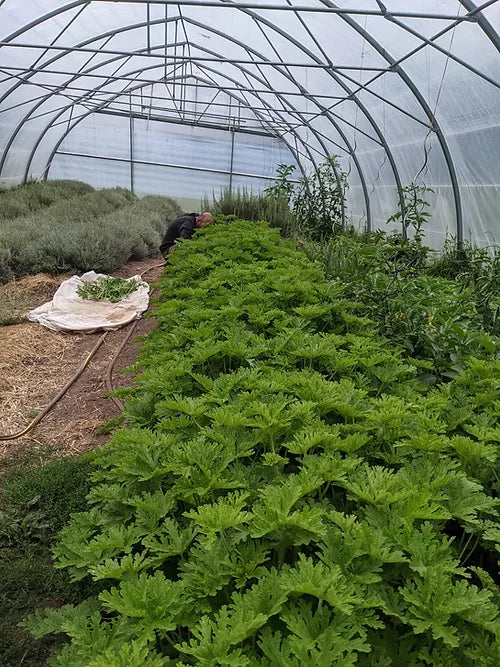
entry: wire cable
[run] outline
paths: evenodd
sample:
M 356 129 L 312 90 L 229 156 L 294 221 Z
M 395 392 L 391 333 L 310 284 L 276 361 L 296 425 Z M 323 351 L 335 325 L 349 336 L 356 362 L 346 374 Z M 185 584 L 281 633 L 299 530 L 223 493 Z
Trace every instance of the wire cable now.
M 424 151 L 424 163 L 413 179 L 412 183 L 416 183 L 417 178 L 424 172 L 427 173 L 428 158 L 433 146 L 426 147 L 428 140 L 434 130 L 436 113 L 439 101 L 443 88 L 445 78 L 450 59 L 450 54 L 453 43 L 461 9 L 461 5 L 459 5 L 456 21 L 451 33 L 450 42 L 437 94 L 428 131 L 424 139 L 423 147 Z

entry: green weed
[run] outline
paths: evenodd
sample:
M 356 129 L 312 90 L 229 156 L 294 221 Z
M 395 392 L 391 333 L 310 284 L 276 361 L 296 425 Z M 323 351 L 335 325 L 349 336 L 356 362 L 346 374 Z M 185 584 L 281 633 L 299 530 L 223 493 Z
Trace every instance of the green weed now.
M 293 237 L 297 233 L 298 227 L 297 220 L 290 208 L 286 199 L 272 196 L 265 193 L 254 193 L 246 188 L 239 188 L 235 191 L 229 188 L 225 188 L 220 191 L 219 195 L 213 194 L 212 199 L 205 197 L 201 202 L 201 210 L 210 211 L 216 216 L 234 216 L 241 219 L 258 221 L 265 220 L 275 227 L 282 229 L 285 236 Z
M 85 584 L 73 585 L 66 573 L 54 569 L 50 551 L 50 543 L 72 513 L 86 509 L 85 497 L 89 486 L 90 465 L 77 459 L 56 459 L 42 466 L 35 465 L 33 461 L 14 461 L 4 467 L 7 471 L 2 480 L 3 487 L 0 500 L 0 663 L 5 666 L 30 665 L 34 667 L 44 664 L 54 640 L 36 642 L 24 631 L 18 625 L 26 615 L 41 605 L 53 606 L 86 597 L 90 590 Z

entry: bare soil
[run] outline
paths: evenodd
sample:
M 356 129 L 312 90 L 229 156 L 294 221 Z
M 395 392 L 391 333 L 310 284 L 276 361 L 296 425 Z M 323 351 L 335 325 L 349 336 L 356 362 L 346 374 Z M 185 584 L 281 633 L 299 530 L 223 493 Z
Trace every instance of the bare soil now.
M 45 407 L 82 364 L 103 333 L 87 334 L 55 333 L 37 324 L 24 321 L 18 324 L 0 326 L 0 436 L 20 432 Z M 54 456 L 75 455 L 105 443 L 110 436 L 100 432 L 100 426 L 109 419 L 119 416 L 120 410 L 107 395 L 105 376 L 109 363 L 128 332 L 129 326 L 108 334 L 105 341 L 82 374 L 52 410 L 32 431 L 14 440 L 0 442 L 0 458 L 18 456 L 27 451 L 36 458 L 38 451 L 43 460 L 48 450 Z M 29 310 L 51 299 L 58 286 L 67 276 L 51 277 L 42 274 L 17 280 L 15 286 L 8 283 L 5 287 Z M 135 331 L 116 361 L 113 373 L 113 387 L 129 386 L 134 382 L 131 374 L 122 375 L 121 371 L 134 363 L 140 344 L 138 338 L 150 332 L 155 326 L 154 318 L 147 317 L 139 320 Z M 141 261 L 130 262 L 113 274 L 122 277 L 130 277 L 152 268 L 143 278 L 153 285 L 162 273 L 161 258 L 149 258 Z

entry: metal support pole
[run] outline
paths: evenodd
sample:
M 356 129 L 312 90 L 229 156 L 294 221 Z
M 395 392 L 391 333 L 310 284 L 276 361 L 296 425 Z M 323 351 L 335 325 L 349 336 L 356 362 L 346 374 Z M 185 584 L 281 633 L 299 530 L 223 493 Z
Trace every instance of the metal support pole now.
M 389 74 L 395 71 L 390 67 L 363 66 L 342 64 L 338 65 L 316 62 L 284 62 L 280 60 L 273 61 L 269 60 L 255 60 L 251 58 L 224 58 L 223 62 L 228 64 L 243 65 L 255 65 L 275 67 L 285 67 L 321 69 L 337 71 L 369 71 L 384 74 Z M 117 49 L 94 48 L 82 46 L 77 47 L 50 45 L 30 42 L 26 43 L 0 41 L 0 47 L 42 50 L 62 52 L 66 55 L 70 53 L 90 53 L 96 55 L 114 55 L 128 57 L 139 55 L 137 51 Z M 146 48 L 140 55 L 146 58 L 163 60 L 172 59 L 175 67 L 177 61 L 185 60 L 196 63 L 201 62 L 210 62 L 221 63 L 221 57 L 181 56 L 175 52 L 171 57 L 166 53 L 148 53 Z
M 240 86 L 224 86 L 224 91 L 233 91 L 265 94 L 277 96 L 298 97 L 303 97 L 303 93 L 294 91 L 271 90 L 257 87 L 247 88 Z M 139 81 L 144 85 L 149 85 L 158 83 L 158 79 L 138 79 L 137 76 L 112 76 L 90 72 L 85 74 L 85 78 L 94 79 L 105 79 L 111 81 L 125 81 L 135 83 Z M 3 72 L 30 72 L 34 74 L 41 72 L 45 74 L 49 74 L 65 76 L 74 76 L 75 72 L 61 70 L 45 69 L 33 72 L 32 68 L 28 68 L 9 66 L 1 68 Z M 310 92 L 309 95 L 318 99 L 345 100 L 346 96 L 333 95 L 321 93 Z M 187 82 L 183 85 L 187 87 L 194 87 L 202 89 L 214 89 L 216 84 L 200 84 Z M 147 71 L 147 67 L 140 71 Z M 53 88 L 58 88 L 54 83 Z M 153 65 L 150 69 L 156 69 Z M 11 78 L 3 79 L 2 82 Z
M 235 140 L 234 125 L 233 123 L 233 127 L 230 127 L 231 139 L 231 147 L 230 164 L 229 181 L 229 185 L 231 196 L 232 194 L 233 169 L 234 155 L 234 146 Z
M 150 5 L 148 1 L 146 8 L 147 12 L 147 53 L 150 54 L 151 52 L 151 20 Z
M 456 15 L 441 13 L 398 11 L 352 8 L 342 8 L 325 5 L 295 5 L 234 1 L 224 4 L 217 0 L 147 0 L 153 4 L 174 5 L 185 7 L 204 7 L 259 10 L 301 12 L 327 14 L 372 16 L 384 18 L 391 16 L 406 18 L 416 18 L 450 20 L 456 20 Z M 145 0 L 93 0 L 93 2 L 124 2 L 136 4 L 142 4 Z M 460 17 L 464 21 L 476 21 L 474 13 Z
M 134 118 L 132 113 L 132 109 L 131 94 L 130 97 L 130 104 L 129 127 L 129 144 L 130 166 L 130 188 L 133 194 L 134 192 Z

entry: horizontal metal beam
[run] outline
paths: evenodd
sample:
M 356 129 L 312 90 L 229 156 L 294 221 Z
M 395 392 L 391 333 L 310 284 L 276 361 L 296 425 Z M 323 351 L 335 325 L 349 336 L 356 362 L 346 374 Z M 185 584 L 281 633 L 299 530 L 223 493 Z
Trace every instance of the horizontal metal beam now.
M 149 166 L 155 166 L 168 168 L 172 168 L 209 173 L 214 173 L 226 175 L 230 175 L 231 171 L 225 170 L 199 167 L 169 163 L 141 160 L 135 158 L 131 161 L 135 164 L 139 164 Z M 93 154 L 89 154 L 58 150 L 55 154 L 76 157 L 94 159 L 126 163 L 130 163 L 130 158 L 122 158 Z M 232 171 L 233 176 L 238 176 L 271 181 L 275 180 L 275 176 L 267 176 L 243 172 L 238 172 Z M 292 180 L 292 182 L 300 182 L 297 180 Z
M 226 108 L 233 107 L 238 111 L 239 108 L 254 111 L 264 111 L 269 112 L 273 110 L 270 106 L 265 106 L 252 105 L 251 108 L 246 104 L 240 102 L 236 104 L 229 102 L 216 102 L 185 97 L 167 97 L 146 95 L 134 90 L 133 97 L 141 100 L 170 101 L 179 102 L 188 105 L 203 106 L 208 104 L 209 106 Z M 115 95 L 117 91 L 105 90 L 95 90 L 92 88 L 73 86 L 64 86 L 64 98 L 78 102 L 79 98 L 76 94 L 83 93 L 90 96 L 85 101 L 101 100 L 102 96 Z M 44 95 L 33 97 L 7 107 L 0 107 L 0 114 L 33 103 L 47 97 L 46 92 Z M 299 113 L 306 117 L 309 115 L 313 116 L 317 116 L 317 111 L 298 111 L 280 109 L 280 112 L 286 113 L 293 116 Z M 53 91 L 55 95 L 60 93 L 61 84 L 45 84 L 44 88 Z M 148 109 L 171 111 L 171 108 L 152 105 L 148 105 Z M 129 100 L 124 101 L 114 100 L 113 104 L 129 105 Z M 131 104 L 134 106 L 145 106 L 136 101 Z M 234 88 L 240 92 L 249 92 L 248 89 L 242 89 Z M 199 113 L 199 111 L 189 110 L 189 113 Z M 195 84 L 185 84 L 182 82 L 183 87 Z M 124 96 L 128 94 L 127 89 L 123 93 Z M 334 99 L 345 99 L 339 96 Z M 221 89 L 221 93 L 226 91 Z M 159 82 L 163 85 L 164 82 Z
M 256 122 L 258 127 L 262 127 L 262 123 L 259 123 L 257 118 L 238 119 L 227 114 L 205 113 L 203 117 L 209 119 L 206 124 L 212 128 L 214 122 L 227 128 L 241 127 L 254 130 Z M 184 114 L 193 117 L 192 124 L 198 126 L 196 117 L 200 116 L 201 111 L 193 111 L 181 110 L 177 107 L 161 108 L 165 115 L 156 114 L 156 118 L 162 118 L 171 119 L 175 122 L 190 120 Z M 288 127 L 285 121 L 279 121 L 273 118 L 269 118 L 265 120 L 270 129 L 282 130 L 283 126 Z M 125 101 L 123 104 L 128 110 L 130 106 L 137 109 L 138 105 L 132 103 L 132 105 Z M 145 110 L 141 112 L 147 120 L 152 117 L 149 111 Z M 86 109 L 93 110 L 92 104 L 87 103 Z M 113 99 L 109 104 L 121 104 Z M 254 127 L 250 124 L 254 122 Z M 97 102 L 98 105 L 103 102 Z M 130 115 L 129 111 L 126 115 Z M 135 113 L 141 113 L 136 111 Z
M 143 95 L 135 90 L 132 95 L 132 107 L 145 108 L 157 111 L 170 112 L 174 111 L 179 113 L 179 108 L 175 107 L 158 106 L 152 103 L 142 104 L 143 100 L 151 100 L 157 102 L 178 102 L 186 106 L 199 106 L 218 107 L 233 110 L 233 114 L 230 118 L 234 118 L 234 111 L 264 111 L 269 113 L 275 111 L 271 106 L 246 105 L 241 102 L 236 103 L 226 102 L 217 102 L 205 100 L 197 100 L 185 97 L 166 97 Z M 86 98 L 86 102 L 100 102 L 104 100 L 103 96 L 116 95 L 116 91 L 97 91 L 91 96 Z M 317 116 L 317 111 L 312 111 L 279 109 L 278 112 L 295 117 L 298 113 L 305 117 L 310 116 Z M 67 86 L 64 91 L 80 91 L 88 94 L 93 93 L 92 89 Z M 128 98 L 123 100 L 113 99 L 112 104 L 124 105 L 129 109 L 130 103 Z M 5 109 L 0 109 L 0 113 L 26 104 L 40 98 L 34 98 Z M 238 122 L 247 122 L 255 119 L 248 116 L 238 116 Z M 195 108 L 190 109 L 184 108 L 185 113 L 197 115 L 201 112 Z M 128 96 L 129 92 L 125 89 L 123 96 Z M 346 119 L 338 117 L 348 123 Z M 223 117 L 229 117 L 227 113 Z M 75 97 L 75 101 L 79 100 Z
M 457 56 L 448 49 L 442 47 L 433 40 L 426 37 L 419 32 L 403 22 L 391 16 L 390 21 L 412 35 L 419 39 L 427 45 L 443 54 L 448 58 L 452 60 L 484 80 L 498 88 L 500 88 L 500 82 L 482 72 L 461 58 Z
M 168 82 L 168 79 L 146 79 L 116 75 L 109 75 L 89 73 L 81 73 L 81 78 L 93 78 L 110 80 L 111 82 L 116 81 L 129 81 L 133 83 L 142 83 L 145 85 L 161 85 Z M 291 91 L 280 91 L 272 89 L 268 89 L 250 88 L 234 86 L 224 86 L 224 91 L 234 91 L 251 93 L 270 94 L 278 96 L 287 96 L 304 97 L 303 92 Z M 11 71 L 41 74 L 70 76 L 74 76 L 75 72 L 61 70 L 45 69 L 41 70 L 28 67 L 28 68 L 8 66 L 2 66 L 2 71 L 7 72 Z M 348 96 L 308 93 L 316 98 L 345 100 Z M 184 83 L 183 86 L 204 88 L 213 90 L 219 87 L 216 84 L 210 85 L 191 83 Z M 31 83 L 26 80 L 26 84 Z M 61 83 L 56 85 L 60 87 Z
M 111 3 L 122 4 L 120 3 L 170 5 L 186 7 L 201 7 L 264 10 L 269 11 L 284 11 L 331 14 L 343 14 L 369 16 L 376 16 L 384 18 L 388 15 L 403 18 L 416 18 L 450 20 L 455 20 L 457 15 L 422 12 L 411 12 L 374 10 L 355 8 L 342 8 L 313 5 L 295 5 L 264 3 L 233 1 L 227 3 L 214 0 L 91 0 L 91 2 Z
M 209 129 L 214 129 L 222 131 L 231 131 L 236 133 L 260 136 L 277 139 L 276 134 L 266 132 L 247 128 L 234 127 L 227 124 L 223 124 L 198 122 L 187 120 L 166 118 L 162 116 L 151 115 L 144 113 L 132 112 L 132 114 L 123 111 L 104 109 L 95 111 L 96 114 L 111 115 L 129 118 L 130 115 L 137 119 L 181 125 L 186 125 L 194 127 L 201 127 Z M 62 124 L 67 123 L 66 119 Z
M 0 41 L 0 47 L 31 49 L 41 49 L 49 51 L 55 50 L 70 53 L 89 53 L 103 55 L 116 55 L 126 57 L 155 58 L 164 61 L 172 60 L 176 63 L 181 61 L 194 62 L 212 62 L 228 64 L 269 66 L 278 67 L 320 68 L 318 69 L 368 71 L 381 72 L 391 71 L 391 67 L 376 67 L 356 65 L 334 65 L 326 63 L 306 62 L 289 62 L 266 60 L 261 60 L 230 58 L 221 58 L 198 56 L 183 56 L 172 54 L 156 54 L 143 51 L 128 51 L 108 49 L 98 49 L 87 47 L 60 46 L 32 43 L 8 42 Z

